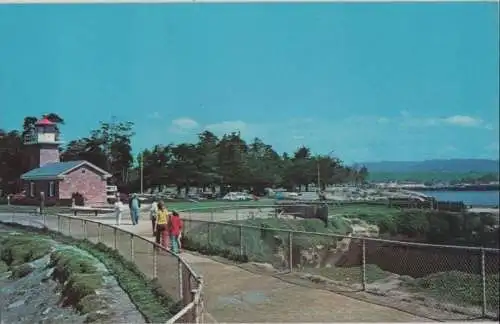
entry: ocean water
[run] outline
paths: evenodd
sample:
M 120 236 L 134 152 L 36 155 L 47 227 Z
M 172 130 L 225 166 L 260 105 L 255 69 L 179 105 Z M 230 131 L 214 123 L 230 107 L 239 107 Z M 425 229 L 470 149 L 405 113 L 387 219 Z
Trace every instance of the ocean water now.
M 467 205 L 500 206 L 500 191 L 429 191 L 427 192 L 423 192 L 427 195 L 432 196 L 439 200 L 444 201 L 463 201 Z

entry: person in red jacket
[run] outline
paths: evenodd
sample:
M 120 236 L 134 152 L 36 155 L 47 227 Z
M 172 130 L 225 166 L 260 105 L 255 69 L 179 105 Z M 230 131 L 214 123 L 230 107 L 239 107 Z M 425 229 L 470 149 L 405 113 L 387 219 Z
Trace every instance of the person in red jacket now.
M 173 211 L 169 218 L 169 232 L 171 244 L 171 250 L 175 253 L 179 253 L 181 248 L 181 241 L 180 243 L 181 238 L 183 223 L 179 215 L 176 211 Z

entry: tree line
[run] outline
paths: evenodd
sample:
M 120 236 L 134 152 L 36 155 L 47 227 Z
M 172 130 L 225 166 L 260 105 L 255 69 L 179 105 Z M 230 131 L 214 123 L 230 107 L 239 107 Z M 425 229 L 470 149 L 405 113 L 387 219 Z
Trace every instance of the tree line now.
M 328 155 L 313 155 L 308 147 L 302 146 L 292 153 L 279 153 L 270 145 L 257 138 L 249 142 L 245 141 L 237 131 L 219 137 L 207 130 L 200 133 L 196 143 L 157 144 L 141 152 L 133 159 L 131 140 L 135 134 L 133 130 L 134 123 L 114 120 L 107 122 L 101 122 L 87 137 L 71 140 L 61 149 L 61 161 L 86 160 L 114 175 L 111 181 L 125 191 L 138 191 L 140 186 L 140 166 L 142 162 L 144 188 L 160 188 L 166 186 L 176 186 L 178 190 L 194 187 L 212 190 L 219 186 L 223 190 L 239 190 L 246 189 L 256 193 L 262 193 L 266 187 L 281 187 L 292 190 L 302 186 L 307 190 L 311 183 L 316 184 L 319 171 L 322 190 L 326 185 L 348 183 L 360 184 L 367 180 L 368 172 L 367 167 L 351 167 L 344 164 L 339 158 Z M 37 117 L 27 116 L 20 130 L 0 130 L 0 185 L 4 192 L 14 192 L 19 189 L 19 176 L 28 170 L 26 151 L 23 147 L 23 137 L 33 129 Z M 50 113 L 46 117 L 57 124 L 64 124 L 64 119 L 56 113 Z

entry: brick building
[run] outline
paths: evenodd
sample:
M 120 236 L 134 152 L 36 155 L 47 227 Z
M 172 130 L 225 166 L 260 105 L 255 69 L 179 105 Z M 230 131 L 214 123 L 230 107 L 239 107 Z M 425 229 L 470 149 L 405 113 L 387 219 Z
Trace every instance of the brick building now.
M 93 206 L 106 203 L 107 199 L 106 189 L 107 179 L 112 175 L 87 161 L 74 161 L 60 162 L 59 149 L 59 132 L 55 124 L 44 117 L 37 122 L 31 134 L 27 135 L 24 141 L 25 147 L 29 154 L 30 165 L 32 169 L 21 176 L 22 186 L 28 198 L 39 199 L 43 191 L 47 203 L 58 203 L 69 204 L 75 196 L 77 203 Z

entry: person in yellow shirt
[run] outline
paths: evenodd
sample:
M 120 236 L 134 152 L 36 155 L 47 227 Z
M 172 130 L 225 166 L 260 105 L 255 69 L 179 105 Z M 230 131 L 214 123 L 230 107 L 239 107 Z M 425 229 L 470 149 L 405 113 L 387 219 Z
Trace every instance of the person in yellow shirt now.
M 156 239 L 156 243 L 161 245 L 166 248 L 168 247 L 169 232 L 168 231 L 168 221 L 169 217 L 167 208 L 166 208 L 161 200 L 158 204 L 158 210 L 157 214 L 155 227 Z

